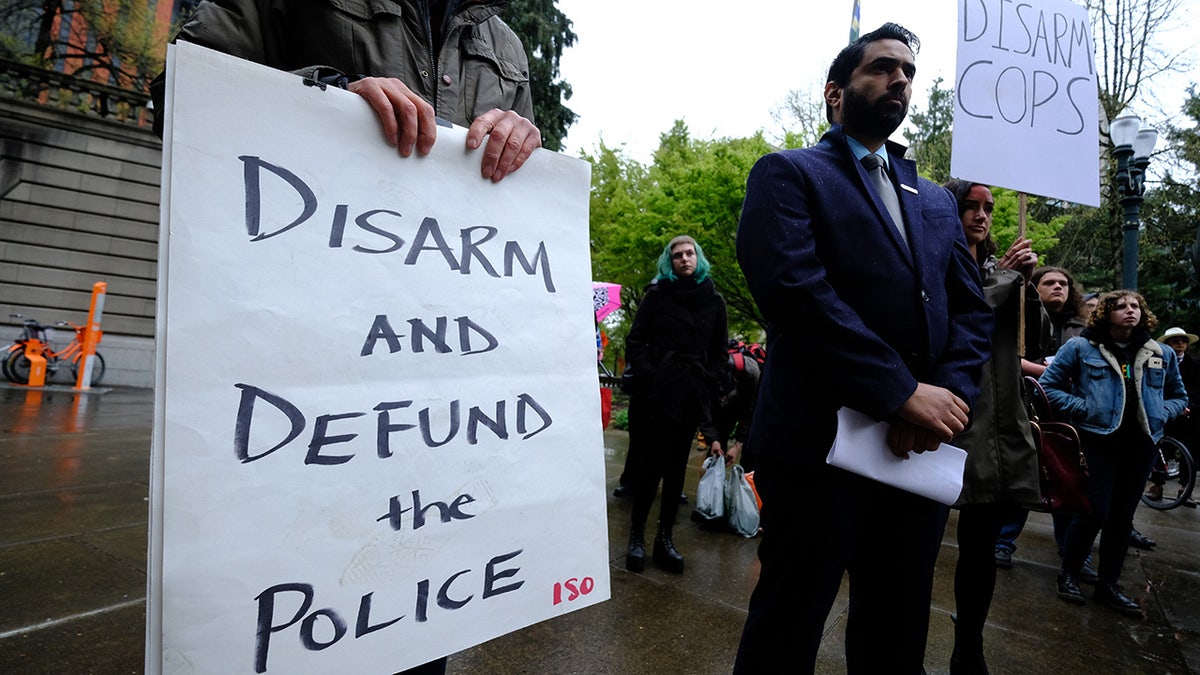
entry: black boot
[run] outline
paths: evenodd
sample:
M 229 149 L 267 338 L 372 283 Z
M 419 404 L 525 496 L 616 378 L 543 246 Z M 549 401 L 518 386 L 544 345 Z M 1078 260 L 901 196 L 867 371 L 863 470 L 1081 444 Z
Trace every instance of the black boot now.
M 629 544 L 626 561 L 626 569 L 629 571 L 639 573 L 645 570 L 645 548 L 644 544 L 645 530 L 645 525 L 632 527 L 629 538 Z
M 660 569 L 675 574 L 682 574 L 684 570 L 684 558 L 674 546 L 670 527 L 664 528 L 660 526 L 655 539 L 653 553 L 653 560 Z
M 1075 575 L 1063 570 L 1058 574 L 1057 585 L 1057 595 L 1064 600 L 1077 604 L 1083 604 L 1086 599 L 1079 587 Z

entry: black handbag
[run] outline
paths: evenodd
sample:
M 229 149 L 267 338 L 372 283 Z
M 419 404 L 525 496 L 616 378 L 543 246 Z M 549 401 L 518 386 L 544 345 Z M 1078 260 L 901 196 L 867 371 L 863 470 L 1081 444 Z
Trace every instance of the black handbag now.
M 1041 511 L 1053 513 L 1086 513 L 1092 511 L 1088 496 L 1088 469 L 1077 430 L 1070 424 L 1054 421 L 1053 413 L 1043 388 L 1035 378 L 1024 376 L 1024 380 L 1030 411 L 1030 422 L 1038 455 L 1041 498 Z

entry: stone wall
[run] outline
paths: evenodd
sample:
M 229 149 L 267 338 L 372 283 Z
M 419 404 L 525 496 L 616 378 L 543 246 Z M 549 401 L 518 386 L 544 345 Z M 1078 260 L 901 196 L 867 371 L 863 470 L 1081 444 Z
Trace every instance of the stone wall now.
M 63 319 L 83 324 L 87 317 L 93 283 L 101 280 L 109 284 L 102 325 L 105 334 L 99 350 L 108 362 L 104 384 L 150 387 L 153 383 L 154 341 L 161 143 L 148 128 L 137 123 L 145 118 L 120 120 L 80 107 L 57 109 L 52 105 L 7 97 L 0 87 L 0 338 L 6 343 L 20 331 L 20 321 L 9 317 L 11 313 L 23 314 L 50 325 Z M 70 331 L 57 331 L 61 340 L 70 340 Z M 70 376 L 61 372 L 53 381 L 66 382 Z

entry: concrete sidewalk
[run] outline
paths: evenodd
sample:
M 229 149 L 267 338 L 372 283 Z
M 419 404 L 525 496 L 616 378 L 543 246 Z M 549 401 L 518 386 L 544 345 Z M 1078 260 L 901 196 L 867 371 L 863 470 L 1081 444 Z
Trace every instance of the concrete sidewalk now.
M 152 392 L 118 387 L 104 394 L 77 395 L 67 391 L 34 392 L 0 387 L 0 673 L 138 673 L 143 667 L 147 508 Z M 698 530 L 684 517 L 675 541 L 688 560 L 686 574 L 673 577 L 650 566 L 642 575 L 623 570 L 630 504 L 609 496 L 609 536 L 613 598 L 608 602 L 513 633 L 450 657 L 450 673 L 729 673 L 756 573 L 756 540 Z M 1131 551 L 1122 580 L 1127 592 L 1146 607 L 1147 618 L 1135 621 L 1090 602 L 1079 608 L 1054 597 L 1054 581 L 1058 566 L 1048 515 L 1032 513 L 1011 570 L 1001 571 L 985 641 L 992 673 L 1200 673 L 1200 514 L 1193 508 L 1158 513 L 1142 507 L 1134 520 L 1141 531 L 1160 542 L 1153 552 Z M 939 560 L 926 664 L 930 673 L 946 673 L 951 649 L 956 518 L 952 515 Z M 829 621 L 818 672 L 844 673 L 841 644 L 846 608 L 844 587 Z M 627 446 L 626 433 L 605 432 L 605 453 L 609 491 L 615 485 Z M 688 492 L 693 495 L 698 471 L 689 471 Z

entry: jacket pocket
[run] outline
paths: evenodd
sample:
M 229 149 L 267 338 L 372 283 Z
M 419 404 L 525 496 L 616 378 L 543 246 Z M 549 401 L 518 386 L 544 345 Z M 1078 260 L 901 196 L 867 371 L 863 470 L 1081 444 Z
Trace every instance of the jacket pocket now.
M 495 48 L 483 39 L 473 30 L 469 30 L 460 43 L 463 55 L 467 58 L 479 59 L 486 62 L 494 69 L 498 77 L 518 83 L 529 81 L 528 73 L 523 69 L 516 53 L 505 53 L 509 51 L 501 48 Z
M 1085 403 L 1085 420 L 1087 425 L 1093 428 L 1108 428 L 1115 422 L 1118 409 L 1118 390 L 1122 389 L 1120 381 L 1116 381 L 1116 374 L 1108 362 L 1101 358 L 1086 358 L 1080 359 L 1080 368 L 1078 388 Z
M 494 34 L 500 32 L 479 26 L 472 26 L 465 29 L 460 43 L 465 100 L 474 101 L 473 110 L 469 111 L 471 119 L 493 108 L 508 110 L 512 109 L 518 90 L 529 82 L 529 75 L 525 63 L 525 55 L 520 45 L 503 40 L 492 41 L 483 39 L 482 31 L 489 30 Z
M 1145 381 L 1150 386 L 1160 390 L 1163 388 L 1165 381 L 1165 368 L 1145 368 Z
M 1164 368 L 1145 368 L 1144 379 L 1142 390 L 1142 401 L 1152 435 L 1157 436 L 1161 432 L 1167 422 L 1164 399 L 1164 388 L 1166 373 Z
M 372 15 L 370 4 L 367 0 L 328 0 L 329 4 L 336 9 L 355 18 L 362 20 L 368 20 Z
M 386 14 L 400 17 L 403 13 L 399 4 L 393 0 L 328 0 L 329 4 L 336 9 L 357 19 L 368 20 L 377 14 Z

